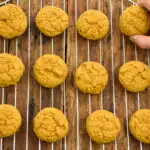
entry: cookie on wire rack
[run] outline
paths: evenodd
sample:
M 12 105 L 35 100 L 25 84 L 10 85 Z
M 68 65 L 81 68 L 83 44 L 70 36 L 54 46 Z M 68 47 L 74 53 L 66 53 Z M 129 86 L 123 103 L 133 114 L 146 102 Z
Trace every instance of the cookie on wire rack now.
M 86 121 L 86 129 L 88 134 L 92 140 L 99 144 L 106 143 L 113 142 L 118 135 L 120 131 L 121 127 L 119 119 L 112 113 L 108 111 L 104 110 L 97 110 L 95 111 L 89 115 Z
M 53 88 L 61 84 L 65 81 L 67 75 L 67 71 L 68 71 L 67 67 L 63 59 L 56 55 L 48 54 L 46 54 L 37 59 L 37 60 L 34 65 L 34 74 L 35 78 L 41 85 L 42 86 L 48 88 Z
M 150 69 L 147 65 L 142 62 L 138 61 L 130 61 L 121 66 L 121 68 L 119 70 L 119 80 L 120 82 L 123 86 L 125 88 L 129 91 L 132 92 L 140 92 L 144 90 L 148 87 L 150 86 Z
M 23 75 L 25 68 L 25 67 L 21 59 L 18 58 L 18 57 L 11 54 L 5 53 L 0 53 L 0 87 L 8 87 L 8 86 L 17 84 L 20 80 Z
M 59 110 L 55 108 L 49 107 L 43 109 L 35 116 L 34 121 L 34 131 L 38 138 L 44 141 L 49 142 L 55 142 L 63 138 L 67 135 L 69 128 L 68 122 L 64 114 Z
M 131 117 L 129 123 L 129 128 L 132 135 L 138 140 L 144 143 L 149 144 L 150 144 L 150 132 L 149 134 L 150 126 L 150 109 L 143 109 L 136 111 Z
M 18 6 L 13 4 L 6 4 L 8 5 L 1 6 L 0 9 L 0 36 L 4 37 L 2 38 L 10 39 L 14 38 L 23 34 L 25 31 L 27 27 L 27 19 L 25 14 L 22 9 Z
M 139 6 L 137 6 L 133 5 L 135 6 L 130 6 L 126 8 L 123 12 L 120 17 L 120 28 L 121 32 L 128 36 L 137 35 L 143 35 L 147 34 L 150 29 L 150 15 L 147 10 Z
M 75 83 L 76 85 L 79 89 L 81 91 L 84 93 L 93 94 L 98 94 L 105 89 L 106 86 L 108 82 L 108 74 L 106 70 L 103 65 L 99 64 L 100 63 L 89 61 L 91 62 L 85 62 L 80 65 L 77 69 L 75 75 Z
M 82 14 L 80 16 L 77 21 L 76 26 L 77 29 L 79 34 L 83 37 L 90 40 L 97 40 L 102 38 L 107 35 L 107 34 L 109 30 L 109 22 L 107 16 L 103 13 L 99 11 L 95 10 L 88 10 L 86 11 Z
M 1 139 L 3 137 L 7 137 L 12 135 L 18 131 L 20 126 L 21 126 L 22 120 L 20 113 L 14 106 L 6 104 L 1 104 L 0 107 L 0 135 Z
M 53 37 L 57 36 L 63 32 L 65 31 L 68 26 L 68 17 L 67 13 L 60 8 L 58 8 L 54 6 L 47 6 L 43 8 L 41 8 L 36 17 L 36 24 L 38 29 L 45 35 L 49 37 Z

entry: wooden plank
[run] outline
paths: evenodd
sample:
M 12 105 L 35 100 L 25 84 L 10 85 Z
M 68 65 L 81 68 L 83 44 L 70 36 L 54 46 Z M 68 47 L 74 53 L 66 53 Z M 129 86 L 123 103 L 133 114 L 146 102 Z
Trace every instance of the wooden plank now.
M 127 92 L 128 104 L 128 108 L 129 118 L 130 120 L 131 115 L 137 110 L 140 108 L 139 103 L 140 98 L 138 94 L 133 93 L 129 92 Z M 135 45 L 129 41 L 128 37 L 125 38 L 126 44 L 126 61 L 137 60 L 137 53 L 135 49 L 136 49 Z M 133 149 L 140 149 L 140 142 L 139 142 L 136 140 L 135 139 L 131 134 L 129 134 L 129 138 L 130 148 Z M 126 1 L 124 1 L 124 7 L 127 7 L 131 5 L 131 3 L 129 3 Z
M 100 63 L 100 41 L 98 40 L 96 41 L 89 41 L 89 45 L 90 57 L 90 61 L 94 61 Z M 100 109 L 101 95 L 102 94 L 97 94 L 99 95 L 91 95 L 91 106 L 88 106 L 91 108 L 91 112 L 96 111 L 94 110 Z M 92 1 L 88 1 L 88 9 L 93 9 L 98 10 L 100 9 L 100 5 L 98 0 L 94 0 Z M 95 150 L 93 149 L 97 150 L 95 149 L 101 149 L 102 147 L 101 145 L 97 144 L 94 142 L 92 142 L 92 149 Z M 102 39 L 101 41 L 103 41 Z
M 40 111 L 40 91 L 40 86 L 36 81 L 34 77 L 33 71 L 33 66 L 35 62 L 40 56 L 41 45 L 40 44 L 40 33 L 37 29 L 36 27 L 35 20 L 36 15 L 39 10 L 41 6 L 40 5 L 40 0 L 33 0 L 31 1 L 30 2 L 30 8 L 27 8 L 31 10 L 30 21 L 30 43 L 31 47 L 30 52 L 30 88 L 29 108 L 29 123 L 28 140 L 28 148 L 29 150 L 38 149 L 39 145 L 39 141 L 37 137 L 35 135 L 33 131 L 33 119 L 36 114 Z
M 103 61 L 104 65 L 108 72 L 109 78 L 108 84 L 106 88 L 103 93 L 104 97 L 103 100 L 104 98 L 103 104 L 104 104 L 103 108 L 113 113 L 114 112 L 113 103 L 113 78 L 112 74 L 113 76 L 112 63 L 112 53 L 113 49 L 112 49 L 113 47 L 111 46 L 113 46 L 111 42 L 113 42 L 113 38 L 111 36 L 111 31 L 112 33 L 113 29 L 111 29 L 111 3 L 110 3 L 111 1 L 104 0 L 103 3 L 104 5 L 103 6 L 104 12 L 108 18 L 110 22 L 110 30 L 108 34 L 104 40 L 104 44 L 103 47 L 104 51 L 103 54 L 104 52 Z M 115 142 L 110 143 L 106 144 L 105 145 L 105 149 L 111 150 L 115 148 Z
M 26 145 L 26 113 L 27 107 L 26 109 L 27 99 L 27 83 L 26 85 L 27 77 L 27 71 L 26 71 L 23 76 L 19 83 L 18 84 L 16 88 L 16 106 L 19 110 L 21 114 L 22 118 L 22 125 L 19 131 L 19 132 L 16 133 L 16 137 L 15 145 L 13 145 L 13 140 L 11 143 L 7 144 L 5 142 L 6 150 L 8 145 L 8 148 L 10 145 L 10 149 L 13 149 L 13 146 L 15 146 L 15 149 L 18 150 L 19 150 L 21 146 L 23 150 L 25 149 Z M 27 48 L 28 42 L 26 37 L 28 36 L 26 31 L 26 33 L 25 34 L 18 38 L 17 55 L 19 57 L 22 59 L 24 64 L 27 64 Z M 14 87 L 10 87 L 8 88 L 7 103 L 15 104 L 14 103 L 15 89 Z M 13 54 L 16 54 L 16 39 L 12 39 L 14 40 L 10 40 L 9 45 L 9 52 Z M 28 14 L 28 6 L 26 1 L 23 1 L 19 3 L 19 6 L 23 9 L 27 16 Z M 17 4 L 17 2 L 18 1 L 14 0 L 13 3 Z M 27 70 L 27 65 L 25 65 L 26 67 Z M 22 139 L 21 141 L 19 140 Z
M 7 104 L 14 105 L 15 103 L 15 86 L 10 86 L 7 88 L 5 88 L 6 94 L 7 92 L 5 99 L 5 104 Z M 6 42 L 8 45 L 7 50 L 6 48 L 6 52 L 11 54 L 16 55 L 16 39 L 11 39 L 13 40 L 6 40 Z M 9 136 L 11 137 L 5 138 L 3 139 L 4 149 L 4 150 L 7 149 L 13 149 L 13 144 L 14 136 Z M 16 1 L 10 1 L 15 4 L 16 4 Z
M 142 92 L 140 92 L 138 96 L 140 97 L 138 97 L 139 99 L 140 109 L 149 109 L 150 107 L 150 102 L 149 104 L 150 98 L 148 93 L 149 91 L 149 89 L 147 89 Z M 137 51 L 136 52 L 137 56 L 137 60 L 140 61 L 141 61 L 148 65 L 148 63 L 149 51 L 147 50 L 143 50 L 137 47 Z M 146 144 L 142 144 L 142 148 L 145 150 L 149 150 L 150 149 L 150 145 Z
M 68 3 L 68 9 L 69 21 L 69 25 L 67 35 L 67 52 L 66 56 L 68 69 L 68 76 L 66 80 L 66 107 L 67 117 L 69 122 L 70 130 L 67 137 L 66 144 L 67 142 L 66 147 L 67 149 L 76 150 L 77 148 L 77 144 L 79 145 L 79 143 L 77 143 L 78 139 L 79 138 L 77 132 L 78 132 L 77 123 L 77 109 L 76 111 L 77 103 L 77 99 L 76 90 L 74 84 L 74 74 L 76 66 L 76 53 L 77 49 L 76 44 L 76 36 L 75 21 L 76 15 L 77 13 L 75 9 L 76 1 L 72 0 L 69 0 Z M 74 130 L 71 129 L 75 128 L 74 129 Z
M 3 53 L 3 48 L 4 46 L 3 47 L 4 42 L 2 41 L 4 41 L 2 37 L 0 37 L 0 53 Z M 0 104 L 3 102 L 2 97 L 2 91 L 3 91 L 1 87 L 0 90 Z M 2 141 L 4 140 L 0 139 L 0 147 L 2 147 Z
M 52 105 L 52 89 L 47 89 L 42 87 L 42 97 L 41 108 L 43 109 L 45 107 L 51 107 Z M 52 53 L 52 39 L 48 37 L 47 37 L 44 35 L 42 35 L 42 52 L 43 56 L 45 54 Z M 44 150 L 50 149 L 52 148 L 52 144 L 51 143 L 41 142 L 41 149 Z M 44 7 L 48 5 L 52 5 L 52 0 L 42 0 L 42 7 Z
M 86 123 L 86 119 L 89 114 L 89 95 L 87 94 L 85 94 L 79 91 L 78 93 L 78 97 L 79 107 L 78 106 L 79 114 L 79 129 L 80 141 L 79 139 L 80 145 L 80 149 L 84 149 L 86 144 L 86 148 L 87 150 L 90 149 L 90 139 L 87 134 L 86 131 L 85 125 Z M 88 40 L 85 39 L 78 34 L 77 40 L 78 42 L 78 66 L 83 63 L 83 62 L 88 61 Z M 87 0 L 78 0 L 77 3 L 77 16 L 79 17 L 83 12 L 87 10 Z
M 120 150 L 128 149 L 127 148 L 128 140 L 127 136 L 126 123 L 126 102 L 125 91 L 124 89 L 119 82 L 118 77 L 118 75 L 119 69 L 124 62 L 124 55 L 123 57 L 124 51 L 123 43 L 124 41 L 123 36 L 120 32 L 119 28 L 119 24 L 118 24 L 120 16 L 122 9 L 120 4 L 115 2 L 115 0 L 113 0 L 112 3 L 113 8 L 112 15 L 113 16 L 112 19 L 113 33 L 116 33 L 114 34 L 113 35 L 113 39 L 112 37 L 113 42 L 113 46 L 114 62 L 114 70 L 115 80 L 114 84 L 115 92 L 116 113 L 117 117 L 119 117 L 121 124 L 121 131 L 119 136 L 117 139 L 117 148 Z M 121 108 L 123 109 L 120 109 Z
M 3 101 L 6 105 L 7 104 L 13 105 L 14 103 L 14 86 L 13 86 L 6 88 L 2 88 L 2 96 L 4 93 Z M 11 136 L 7 138 L 3 138 L 3 148 L 4 150 L 7 149 L 12 149 L 13 147 L 13 140 L 14 136 Z M 9 53 L 10 44 L 10 40 L 4 40 L 3 38 L 3 52 L 5 53 Z
M 63 36 L 65 36 L 65 32 L 60 35 L 54 38 L 54 43 L 53 41 L 54 46 L 53 53 L 56 55 L 60 56 L 65 62 L 65 49 L 64 45 L 66 41 L 65 42 L 66 37 Z M 61 85 L 57 87 L 53 90 L 54 96 L 54 97 L 53 100 L 54 98 L 53 106 L 58 109 L 62 111 L 63 111 L 64 94 L 64 84 Z M 65 0 L 61 1 L 63 0 L 54 0 L 54 6 L 58 7 L 64 10 L 66 2 Z M 54 144 L 54 148 L 60 150 L 58 149 L 62 149 L 62 140 L 59 141 L 55 143 Z
M 0 53 L 3 53 L 4 49 L 4 40 L 1 36 L 0 38 Z M 0 103 L 2 103 L 2 88 L 0 88 Z
M 22 125 L 19 131 L 16 135 L 16 143 L 15 141 L 16 150 L 19 150 L 21 148 L 23 150 L 25 150 L 26 146 L 26 131 L 27 125 L 27 96 L 28 82 L 27 84 L 28 78 L 28 70 L 29 72 L 28 63 L 28 30 L 26 30 L 26 31 L 23 35 L 18 38 L 18 44 L 17 48 L 18 48 L 17 52 L 17 56 L 20 57 L 25 65 L 26 71 L 25 71 L 23 76 L 19 83 L 17 85 L 17 94 L 16 98 L 17 102 L 16 106 L 19 110 L 21 114 L 22 118 Z M 24 0 L 19 2 L 19 6 L 22 8 L 28 18 L 28 1 L 26 0 Z M 23 140 L 20 140 L 21 139 Z

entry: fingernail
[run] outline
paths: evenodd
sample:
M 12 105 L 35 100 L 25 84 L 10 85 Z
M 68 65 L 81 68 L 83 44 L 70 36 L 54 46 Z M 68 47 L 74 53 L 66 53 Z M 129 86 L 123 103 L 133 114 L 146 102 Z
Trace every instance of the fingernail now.
M 133 42 L 137 39 L 136 38 L 135 36 L 131 36 L 129 39 Z

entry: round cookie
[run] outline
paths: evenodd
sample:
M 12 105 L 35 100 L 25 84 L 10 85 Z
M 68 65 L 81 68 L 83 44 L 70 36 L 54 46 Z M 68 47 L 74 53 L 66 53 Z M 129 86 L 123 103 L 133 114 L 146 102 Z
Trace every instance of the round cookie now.
M 0 56 L 0 87 L 6 87 L 10 85 L 14 85 L 18 82 L 19 82 L 24 72 L 24 70 L 25 68 L 23 63 L 22 62 L 18 57 L 11 54 L 3 53 L 1 53 Z
M 24 12 L 23 12 L 21 8 L 13 4 L 10 4 L 0 7 L 0 36 L 1 36 L 7 39 L 11 39 L 18 36 L 22 35 L 25 31 L 27 27 L 27 19 Z
M 119 80 L 120 82 L 124 87 L 125 88 L 129 91 L 134 92 L 140 92 L 142 91 L 149 86 L 150 86 L 150 71 L 149 67 L 145 64 L 139 61 L 130 61 L 126 63 L 119 69 Z
M 64 82 L 67 75 L 67 67 L 64 61 L 59 56 L 50 54 L 45 54 L 38 59 L 34 65 L 34 74 L 37 81 L 44 87 L 49 88 L 53 88 L 63 83 Z
M 98 111 L 94 111 L 91 115 L 89 115 L 86 121 L 86 129 L 88 134 L 92 140 L 99 144 L 104 143 L 106 143 L 114 141 L 118 134 L 119 134 L 120 130 L 120 122 L 118 118 L 112 113 L 108 111 L 104 110 L 96 110 Z
M 129 6 L 131 7 L 127 7 L 123 12 L 120 17 L 120 28 L 121 32 L 128 36 L 137 35 L 143 35 L 147 33 L 148 33 L 148 32 L 150 28 L 150 15 L 147 11 L 147 10 L 139 6 Z
M 54 37 L 60 34 L 65 31 L 65 30 L 68 26 L 68 14 L 67 16 L 66 12 L 59 8 L 51 6 L 47 6 L 43 8 L 42 8 L 38 13 L 36 17 L 36 24 L 39 30 L 45 35 L 50 37 Z
M 105 14 L 99 11 L 95 10 L 88 10 L 86 11 L 78 18 L 76 26 L 79 34 L 85 38 L 91 40 L 97 40 L 103 38 L 108 32 L 109 28 L 109 24 L 108 19 Z
M 150 144 L 150 131 L 149 133 L 150 127 L 150 109 L 143 109 L 136 111 L 131 117 L 129 123 L 129 127 L 130 131 L 135 138 L 140 141 L 144 143 Z
M 5 137 L 11 136 L 12 135 L 18 131 L 18 130 L 21 125 L 22 119 L 20 113 L 14 106 L 6 104 L 1 104 L 0 107 L 0 138 Z
M 81 64 L 77 70 L 75 74 L 75 82 L 77 86 L 80 90 L 81 91 L 84 93 L 94 94 L 98 94 L 106 87 L 108 80 L 108 74 L 106 70 L 101 64 L 94 62 L 85 62 Z
M 55 108 L 48 107 L 43 109 L 42 109 L 36 116 L 34 119 L 34 131 L 38 138 L 44 141 L 49 142 L 55 142 L 63 138 L 67 135 L 69 129 L 68 124 L 68 122 L 66 118 L 63 113 L 59 110 Z

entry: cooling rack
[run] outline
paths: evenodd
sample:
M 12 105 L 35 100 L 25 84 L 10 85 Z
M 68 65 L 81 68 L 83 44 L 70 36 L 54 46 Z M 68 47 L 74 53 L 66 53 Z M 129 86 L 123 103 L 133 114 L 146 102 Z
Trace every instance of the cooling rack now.
M 5 40 L 0 37 L 0 52 L 9 53 L 16 55 L 22 59 L 26 68 L 24 75 L 20 82 L 15 86 L 0 89 L 1 103 L 6 103 L 11 104 L 18 108 L 22 115 L 23 121 L 21 129 L 13 136 L 6 138 L 0 140 L 0 150 L 61 150 L 59 149 L 68 150 L 149 150 L 150 146 L 141 143 L 137 141 L 130 135 L 128 127 L 128 121 L 133 112 L 141 108 L 150 108 L 150 91 L 148 89 L 141 93 L 134 94 L 126 91 L 118 82 L 118 70 L 121 65 L 127 61 L 132 60 L 139 60 L 149 65 L 150 65 L 150 55 L 149 50 L 141 50 L 129 41 L 129 39 L 122 35 L 119 30 L 119 17 L 124 8 L 131 5 L 136 4 L 134 1 L 120 0 L 11 0 L 5 3 L 12 3 L 16 4 L 22 8 L 26 14 L 28 19 L 28 28 L 25 34 L 22 36 L 12 40 Z M 32 130 L 33 126 L 32 120 L 35 115 L 43 108 L 48 106 L 57 108 L 63 111 L 69 120 L 70 128 L 68 136 L 64 139 L 56 143 L 49 144 L 38 140 Z M 118 116 L 121 122 L 121 132 L 118 138 L 113 143 L 98 145 L 90 140 L 85 131 L 85 125 L 86 117 L 92 112 L 98 109 L 106 109 Z M 46 89 L 39 86 L 33 76 L 33 65 L 37 58 L 46 53 L 52 53 L 58 55 L 64 59 L 68 66 L 68 77 L 64 84 L 54 89 Z M 98 95 L 87 95 L 80 92 L 74 85 L 74 73 L 77 67 L 83 62 L 89 60 L 102 63 L 108 71 L 109 75 L 109 80 L 108 85 L 104 91 Z M 95 9 L 104 12 L 108 17 L 110 24 L 110 30 L 108 35 L 103 39 L 99 41 L 89 41 L 79 36 L 75 28 L 75 23 L 79 15 L 88 9 Z M 69 29 L 61 35 L 55 38 L 48 38 L 41 34 L 37 29 L 35 23 L 35 17 L 40 8 L 47 5 L 51 5 L 59 7 L 65 10 L 69 16 Z

